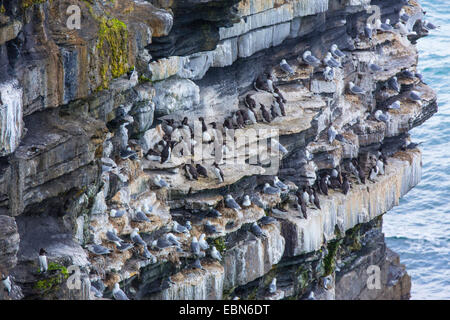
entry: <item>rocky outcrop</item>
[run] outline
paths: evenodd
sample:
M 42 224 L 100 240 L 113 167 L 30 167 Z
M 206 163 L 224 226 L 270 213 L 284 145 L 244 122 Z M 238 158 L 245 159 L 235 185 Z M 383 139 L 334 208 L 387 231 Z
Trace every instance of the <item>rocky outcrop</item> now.
M 414 25 L 417 35 L 408 37 L 398 32 L 377 32 L 371 40 L 364 36 L 368 4 L 380 6 L 383 21 L 398 23 L 399 1 L 276 0 L 178 1 L 24 1 L 6 2 L 0 13 L 0 127 L 0 272 L 14 278 L 14 299 L 95 299 L 88 286 L 96 286 L 108 300 L 117 282 L 131 299 L 228 299 L 237 296 L 243 299 L 305 299 L 313 292 L 317 299 L 409 299 L 410 279 L 396 254 L 386 247 L 382 231 L 382 215 L 398 204 L 400 199 L 421 180 L 421 155 L 407 133 L 437 112 L 436 94 L 416 75 L 417 53 L 414 43 L 425 34 L 419 18 Z M 306 49 L 323 61 L 332 44 L 337 44 L 344 54 L 332 80 L 324 78 L 324 67 L 312 68 L 301 59 Z M 330 184 L 328 194 L 318 191 L 317 182 L 335 170 L 348 176 L 351 187 L 346 193 Z M 308 186 L 316 189 L 321 208 L 309 202 L 303 215 L 296 196 Z M 191 251 L 191 240 L 204 234 L 210 249 L 202 250 L 199 267 Z M 82 29 L 70 29 L 67 23 L 69 4 L 80 8 Z M 237 110 L 247 115 L 248 97 L 254 99 L 256 123 L 241 123 Z M 267 195 L 262 189 L 266 182 L 273 186 L 275 175 L 288 187 L 280 193 Z M 38 252 L 41 247 L 48 252 L 49 272 L 39 273 Z M 380 287 L 370 289 L 368 269 L 380 269 Z M 203 165 L 207 172 L 196 179 L 188 175 L 190 163 Z M 65 285 L 74 269 L 82 279 L 81 289 Z M 284 114 L 266 79 L 269 74 L 284 106 Z M 242 208 L 236 210 L 227 205 L 226 196 L 231 194 Z M 420 104 L 408 98 L 412 89 L 422 94 Z M 352 81 L 365 92 L 356 96 L 349 89 Z M 294 71 L 288 74 L 279 65 L 285 58 Z M 263 104 L 274 117 L 270 122 L 263 120 Z M 179 232 L 177 224 L 185 226 L 188 220 L 193 228 L 188 232 Z M 91 248 L 95 243 L 110 252 L 100 255 Z M 421 8 L 415 1 L 407 12 L 421 14 Z M 277 291 L 268 293 L 268 285 L 277 277 Z M 330 142 L 328 130 L 332 125 L 339 135 Z M 145 244 L 137 243 L 132 233 L 136 228 Z M 398 78 L 399 90 L 393 90 L 388 81 Z M 357 162 L 365 179 L 350 169 Z M 382 170 L 375 176 L 368 175 L 375 164 Z M 172 246 L 157 245 L 167 239 L 172 233 Z M 220 260 L 210 254 L 212 246 L 222 255 Z M 213 163 L 217 163 L 224 177 L 218 178 Z M 400 109 L 388 109 L 394 101 L 400 101 Z M 207 133 L 203 132 L 199 117 L 204 117 Z M 111 242 L 111 231 L 123 241 Z M 370 68 L 371 62 L 381 67 L 377 73 Z M 269 224 L 262 223 L 266 216 L 274 218 Z M 132 248 L 121 247 L 124 243 L 133 244 Z M 247 194 L 252 203 L 245 204 Z

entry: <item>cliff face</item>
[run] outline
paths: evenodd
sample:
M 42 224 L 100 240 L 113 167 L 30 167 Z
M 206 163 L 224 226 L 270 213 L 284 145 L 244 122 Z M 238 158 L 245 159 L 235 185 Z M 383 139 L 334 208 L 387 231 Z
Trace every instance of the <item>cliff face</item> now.
M 405 10 L 414 18 L 416 35 L 405 36 L 397 32 L 379 32 L 370 39 L 364 36 L 368 5 L 380 7 L 381 21 L 399 22 L 400 1 L 332 0 L 270 0 L 94 1 L 21 1 L 7 1 L 0 12 L 0 144 L 0 273 L 10 275 L 15 288 L 10 295 L 0 292 L 0 299 L 40 298 L 49 299 L 95 299 L 84 290 L 92 283 L 110 299 L 112 286 L 118 282 L 131 299 L 225 299 L 237 296 L 243 299 L 301 299 L 314 292 L 316 299 L 409 299 L 410 279 L 396 254 L 386 247 L 381 229 L 383 215 L 421 180 L 421 153 L 409 143 L 408 131 L 424 122 L 437 111 L 436 94 L 418 77 L 405 74 L 405 69 L 415 73 L 417 61 L 416 39 L 427 34 L 420 26 L 421 7 L 414 1 Z M 221 124 L 239 110 L 246 110 L 244 99 L 249 93 L 257 103 L 257 119 L 261 120 L 259 104 L 274 105 L 274 96 L 269 90 L 254 90 L 265 85 L 266 74 L 271 74 L 283 97 L 286 115 L 238 129 L 227 143 L 228 150 L 221 160 L 222 136 L 209 125 L 209 133 L 216 136 L 214 144 L 198 141 L 194 148 L 178 148 L 191 139 L 189 135 L 171 149 L 171 158 L 165 163 L 152 159 L 150 151 L 162 147 L 167 126 L 162 119 L 180 121 L 186 116 L 191 127 L 199 117 Z M 352 187 L 347 194 L 330 188 L 328 195 L 318 194 L 320 209 L 308 204 L 306 219 L 295 205 L 295 189 L 310 186 L 334 168 L 347 173 Z M 323 67 L 311 68 L 301 58 L 306 49 L 322 60 L 333 43 L 345 53 L 332 81 L 324 80 Z M 205 233 L 207 220 L 219 230 L 207 235 L 207 241 L 222 253 L 222 261 L 213 260 L 208 253 L 201 259 L 202 269 L 192 269 L 191 239 Z M 125 242 L 137 227 L 152 256 L 147 255 L 141 245 L 122 252 L 105 235 L 112 227 Z M 351 159 L 356 159 L 367 177 L 380 152 L 387 158 L 384 173 L 362 183 L 349 170 Z M 265 205 L 251 204 L 238 212 L 225 206 L 224 197 L 229 193 L 241 204 L 245 195 L 259 195 Z M 207 167 L 208 177 L 189 180 L 183 165 L 193 160 Z M 157 250 L 151 243 L 170 231 L 179 238 L 181 249 L 173 246 Z M 68 289 L 65 285 L 71 265 L 79 266 L 84 289 Z M 276 174 L 291 191 L 273 195 L 264 194 L 262 187 L 267 181 L 272 185 Z M 81 9 L 81 29 L 67 29 L 68 7 L 75 4 Z M 274 217 L 276 222 L 261 226 L 265 235 L 256 237 L 250 226 L 266 215 Z M 46 274 L 39 273 L 38 250 L 45 247 L 51 267 Z M 189 220 L 193 225 L 189 234 L 172 232 L 174 222 L 184 225 Z M 93 244 L 100 244 L 112 250 L 108 255 L 96 255 L 87 249 Z M 374 265 L 380 268 L 380 286 L 368 287 Z M 348 88 L 350 80 L 366 91 L 361 95 L 352 94 Z M 342 135 L 330 143 L 327 132 L 331 125 Z M 223 182 L 217 179 L 212 168 L 216 160 L 224 174 Z M 280 61 L 285 58 L 295 71 L 291 75 L 280 68 Z M 399 93 L 387 84 L 394 75 L 399 79 Z M 421 93 L 420 104 L 408 98 L 411 89 Z M 268 285 L 277 277 L 277 292 L 268 294 Z M 389 115 L 388 122 L 377 119 L 377 109 Z M 148 221 L 136 221 L 137 212 L 148 214 Z M 401 101 L 401 109 L 386 109 L 395 100 Z M 160 176 L 169 186 L 160 189 L 155 182 Z M 207 212 L 215 207 L 222 215 L 214 218 Z M 383 68 L 378 72 L 370 71 L 370 62 Z M 202 136 L 201 126 L 194 126 L 196 136 Z M 270 148 L 256 149 L 256 143 Z

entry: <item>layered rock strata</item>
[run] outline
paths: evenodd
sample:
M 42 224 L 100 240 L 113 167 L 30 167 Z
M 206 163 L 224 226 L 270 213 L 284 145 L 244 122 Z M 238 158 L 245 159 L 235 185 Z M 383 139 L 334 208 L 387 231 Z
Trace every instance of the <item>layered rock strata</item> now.
M 410 279 L 396 254 L 386 247 L 382 231 L 382 215 L 398 204 L 399 199 L 421 180 L 421 153 L 410 141 L 408 131 L 424 122 L 437 111 L 436 95 L 416 73 L 418 54 L 414 42 L 426 33 L 420 26 L 421 7 L 414 0 L 406 10 L 414 18 L 416 35 L 406 36 L 396 32 L 376 32 L 370 40 L 364 34 L 369 5 L 380 7 L 382 21 L 399 22 L 400 1 L 275 0 L 179 1 L 39 1 L 23 0 L 4 3 L 0 15 L 0 105 L 0 272 L 14 280 L 13 294 L 0 293 L 0 299 L 98 299 L 88 291 L 91 285 L 103 292 L 104 298 L 112 298 L 112 286 L 117 282 L 132 299 L 301 299 L 314 295 L 318 299 L 409 299 Z M 352 188 L 346 193 L 331 187 L 327 195 L 319 193 L 320 209 L 308 203 L 306 218 L 296 205 L 295 192 L 312 185 L 334 169 L 347 174 Z M 335 43 L 345 54 L 331 81 L 324 78 L 324 67 L 312 68 L 301 59 L 306 49 L 322 60 Z M 276 105 L 271 89 L 261 90 L 269 73 L 284 100 L 285 114 L 264 122 L 260 105 Z M 202 236 L 223 256 L 220 262 L 210 256 L 210 249 L 200 260 L 202 268 L 192 268 L 191 240 Z M 231 116 L 239 110 L 247 112 L 245 100 L 249 95 L 256 103 L 256 123 L 238 127 L 239 119 Z M 135 227 L 146 244 L 122 251 L 107 236 L 112 229 L 126 243 L 132 243 Z M 272 184 L 277 175 L 290 189 L 280 194 L 264 194 L 264 183 Z M 74 4 L 80 11 L 80 29 L 69 29 L 67 8 Z M 208 176 L 192 180 L 184 167 L 189 163 L 202 164 Z M 170 233 L 174 234 L 181 244 L 158 249 L 154 242 Z M 39 273 L 38 249 L 46 248 L 50 271 Z M 368 179 L 380 153 L 386 158 L 384 172 Z M 380 270 L 380 287 L 371 288 L 369 268 Z M 265 205 L 243 206 L 244 195 L 258 196 Z M 348 167 L 356 159 L 366 178 L 363 183 Z M 75 268 L 82 281 L 81 287 L 65 286 Z M 242 211 L 228 208 L 225 197 L 230 194 L 242 205 Z M 212 143 L 206 143 L 198 117 L 204 117 Z M 188 220 L 193 225 L 189 233 L 175 233 L 176 223 L 184 226 Z M 92 244 L 105 246 L 111 252 L 101 255 L 92 252 Z M 356 96 L 348 88 L 352 81 L 365 92 Z M 328 131 L 331 125 L 341 135 L 330 143 Z M 285 58 L 294 71 L 287 74 L 279 65 Z M 421 103 L 410 100 L 411 89 L 421 93 Z M 180 123 L 187 116 L 196 145 L 192 146 L 190 129 Z M 223 172 L 223 179 L 218 179 L 213 171 L 215 161 Z M 269 293 L 268 286 L 277 277 L 277 291 Z M 178 125 L 167 140 L 169 121 Z M 388 81 L 398 78 L 399 90 L 393 90 Z M 268 225 L 260 223 L 265 215 L 276 219 Z M 259 222 L 263 235 L 256 234 L 252 223 Z M 168 161 L 159 161 L 166 149 L 171 151 Z M 221 130 L 224 121 L 231 121 L 232 130 Z M 394 101 L 400 101 L 400 109 L 387 109 Z M 380 66 L 379 72 L 371 70 L 370 63 Z M 389 119 L 381 122 L 378 109 Z M 220 212 L 220 217 L 210 213 L 212 208 Z M 207 222 L 218 230 L 211 233 Z M 157 185 L 163 179 L 168 186 Z

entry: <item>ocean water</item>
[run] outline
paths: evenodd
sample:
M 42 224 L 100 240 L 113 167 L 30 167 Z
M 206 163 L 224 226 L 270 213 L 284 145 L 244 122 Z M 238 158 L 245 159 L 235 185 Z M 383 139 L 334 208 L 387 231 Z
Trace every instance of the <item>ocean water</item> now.
M 450 0 L 421 0 L 420 2 L 426 13 L 426 19 L 441 26 L 440 30 L 431 31 L 429 36 L 418 40 L 418 48 L 420 53 L 418 69 L 423 74 L 425 83 L 437 91 L 438 99 L 438 112 L 430 119 L 421 126 L 411 131 L 412 141 L 417 142 L 423 142 L 421 148 L 423 155 L 423 173 L 422 180 L 419 185 L 408 193 L 400 202 L 400 206 L 387 213 L 384 217 L 384 230 L 388 246 L 395 251 L 400 254 L 401 262 L 405 264 L 408 272 L 412 278 L 411 299 L 450 299 Z

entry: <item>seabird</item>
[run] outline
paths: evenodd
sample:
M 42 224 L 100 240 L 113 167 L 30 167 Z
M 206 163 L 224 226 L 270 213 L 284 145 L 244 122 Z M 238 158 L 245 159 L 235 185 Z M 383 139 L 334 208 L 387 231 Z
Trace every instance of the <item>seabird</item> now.
M 364 28 L 364 33 L 367 38 L 372 39 L 373 33 L 373 31 L 371 26 L 368 22 Z
M 388 83 L 389 87 L 397 92 L 400 92 L 400 88 L 397 77 L 395 76 L 391 78 L 388 81 Z
M 192 226 L 190 221 L 188 219 L 185 224 L 185 226 L 189 231 L 192 230 Z
M 264 187 L 263 188 L 263 192 L 266 194 L 271 194 L 269 195 L 276 194 L 280 194 L 280 192 L 281 192 L 279 188 L 274 187 L 270 186 L 270 184 L 269 183 L 265 183 Z
M 271 208 L 272 213 L 281 215 L 285 215 L 287 212 L 287 211 L 280 208 L 272 207 L 274 208 Z
M 279 141 L 273 138 L 271 138 L 271 144 L 272 144 L 276 147 L 277 147 L 280 152 L 285 155 L 286 153 L 287 155 L 288 151 L 280 142 L 279 144 Z
M 278 176 L 275 176 L 274 179 L 273 183 L 275 187 L 276 187 L 282 190 L 282 191 L 286 191 L 289 190 L 288 186 L 284 184 L 284 183 L 279 180 Z
M 415 78 L 415 75 L 410 71 L 406 69 L 402 71 L 402 76 L 406 78 L 413 79 Z
M 252 203 L 251 202 L 249 195 L 245 195 L 244 198 L 243 203 L 242 201 L 242 206 L 247 207 L 251 206 Z
M 281 91 L 278 87 L 274 86 L 274 89 L 275 93 L 279 96 L 283 103 L 286 103 L 287 101 L 283 95 Z
M 234 199 L 231 194 L 230 196 L 228 193 L 225 198 L 225 203 L 227 207 L 233 209 L 237 211 L 242 209 L 239 205 Z
M 157 261 L 156 257 L 150 252 L 146 246 L 144 246 L 143 251 L 143 257 L 146 259 L 153 260 L 150 262 L 154 263 L 158 262 Z
M 359 182 L 361 182 L 359 175 L 359 173 L 353 162 L 353 160 L 356 160 L 354 159 L 352 159 L 352 161 L 349 162 L 348 167 L 350 172 L 356 177 Z
M 170 158 L 171 154 L 171 147 L 170 143 L 166 143 L 162 151 L 161 152 L 161 158 L 160 163 L 163 164 L 167 162 Z
M 319 188 L 320 190 L 323 194 L 328 196 L 328 187 L 329 175 L 325 175 L 320 179 L 319 184 Z
M 102 298 L 103 297 L 103 293 L 98 289 L 95 286 L 91 285 L 90 287 L 90 291 L 92 292 L 94 296 L 98 298 Z
M 329 81 L 333 81 L 335 77 L 335 72 L 333 67 L 327 66 L 323 72 L 323 77 L 324 75 L 325 80 Z
M 374 180 L 378 174 L 379 173 L 379 169 L 378 166 L 375 165 L 370 171 L 369 178 L 370 181 L 374 182 Z
M 224 175 L 222 171 L 217 163 L 214 163 L 213 166 L 213 171 L 215 175 L 218 179 L 220 183 L 223 183 L 224 181 Z
M 124 241 L 116 235 L 116 231 L 113 227 L 113 229 L 107 231 L 106 233 L 106 237 L 108 241 L 116 243 L 120 243 Z
M 217 226 L 212 225 L 210 221 L 209 220 L 207 221 L 206 222 L 204 226 L 204 230 L 205 228 L 206 233 L 211 234 L 218 233 L 218 231 L 216 227 Z
M 151 149 L 149 149 L 145 156 L 147 160 L 152 161 L 161 162 L 161 152 Z
M 399 17 L 402 22 L 407 23 L 410 17 L 408 14 L 406 14 L 405 10 L 402 8 L 399 13 Z
M 196 259 L 194 263 L 192 265 L 193 268 L 196 269 L 200 269 L 204 270 L 204 269 L 201 264 L 200 259 Z
M 129 299 L 126 295 L 120 288 L 119 284 L 117 283 L 115 283 L 114 288 L 112 293 L 115 300 L 129 300 Z
M 46 254 L 48 253 L 44 250 L 46 249 L 41 248 L 39 252 L 39 258 L 40 272 L 47 272 L 48 268 L 48 264 Z
M 438 26 L 437 26 L 430 22 L 426 20 L 424 20 L 422 24 L 423 28 L 424 28 L 429 31 L 434 30 L 440 27 Z
M 331 52 L 328 52 L 325 57 L 324 60 L 325 65 L 326 65 L 332 68 L 342 68 L 342 67 L 341 63 L 336 60 L 332 55 Z
M 89 245 L 88 248 L 89 251 L 97 255 L 103 255 L 111 253 L 111 251 L 110 249 L 100 245 L 94 244 L 93 245 Z
M 311 54 L 311 51 L 305 51 L 302 57 L 304 61 L 305 62 L 309 65 L 314 66 L 312 67 L 317 67 L 321 65 L 321 61 L 317 58 Z
M 358 86 L 357 86 L 352 82 L 350 80 L 349 84 L 349 88 L 351 93 L 356 95 L 360 94 L 364 94 L 366 92 L 363 89 Z
M 196 237 L 194 236 L 191 241 L 190 247 L 191 251 L 194 255 L 199 256 L 200 254 L 200 246 L 198 241 Z
M 110 213 L 110 217 L 115 218 L 119 218 L 123 216 L 126 212 L 126 210 L 121 210 L 111 209 Z
M 316 209 L 321 209 L 320 204 L 320 202 L 315 190 L 316 189 L 312 189 L 313 193 L 314 200 L 313 198 L 314 205 L 318 208 Z
M 302 212 L 304 220 L 305 219 L 307 219 L 307 208 L 306 203 L 302 200 L 304 199 L 300 196 L 301 197 L 297 197 L 298 203 L 298 205 L 300 205 L 301 212 Z
M 208 216 L 216 218 L 221 217 L 222 215 L 219 211 L 213 208 L 210 208 L 208 212 Z
M 224 120 L 223 127 L 230 130 L 234 129 L 233 128 L 233 124 L 231 119 L 230 118 L 227 118 Z
M 295 73 L 291 66 L 287 63 L 285 59 L 282 59 L 281 63 L 280 61 L 280 66 L 283 71 L 290 74 L 295 74 Z
M 374 114 L 375 119 L 378 119 L 376 120 L 381 121 L 387 123 L 390 119 L 390 118 L 389 114 L 384 114 L 382 110 L 377 110 Z
M 212 246 L 210 254 L 213 259 L 220 261 L 222 260 L 222 257 L 220 253 L 216 248 L 215 246 Z
M 271 118 L 270 114 L 267 110 L 264 105 L 260 103 L 260 108 L 264 121 L 270 123 L 272 119 Z
M 256 222 L 254 222 L 251 227 L 251 231 L 255 236 L 259 237 L 264 236 L 264 232 L 263 231 L 258 225 Z
M 417 91 L 412 90 L 409 94 L 408 97 L 411 100 L 418 103 L 420 105 L 422 104 L 421 100 L 421 96 L 422 94 Z
M 186 176 L 187 176 L 189 180 L 198 180 L 198 175 L 197 171 L 194 166 L 193 166 L 190 164 L 185 164 L 184 170 L 185 168 Z
M 269 292 L 270 294 L 274 294 L 275 293 L 277 289 L 277 284 L 276 286 L 277 280 L 278 279 L 274 278 L 273 279 L 269 286 Z
M 266 205 L 257 194 L 253 194 L 252 193 L 251 198 L 252 203 L 253 203 L 259 207 L 263 209 L 266 209 Z
M 375 73 L 378 72 L 382 71 L 383 69 L 379 66 L 376 64 L 372 62 L 368 65 L 370 71 Z
M 249 108 L 256 108 L 256 103 L 254 99 L 252 98 L 251 94 L 247 94 L 247 95 L 244 100 L 244 104 Z
M 12 285 L 11 281 L 10 276 L 6 276 L 4 273 L 2 276 L 2 282 L 5 289 L 8 293 L 9 296 L 10 294 L 10 293 L 12 289 Z
M 335 139 L 337 134 L 339 133 L 337 131 L 332 124 L 328 130 L 328 140 L 331 145 Z
M 129 158 L 133 160 L 135 158 L 136 154 L 137 153 L 130 148 L 132 147 L 127 147 L 127 148 L 120 151 L 120 157 L 125 160 Z
M 138 232 L 139 232 L 139 230 L 138 228 L 134 228 L 130 236 L 130 238 L 134 243 L 138 245 L 147 246 L 146 242 L 142 239 Z
M 162 179 L 161 175 L 157 174 L 153 180 L 153 182 L 157 187 L 162 188 L 168 187 L 168 185 L 166 181 Z
M 252 107 L 248 107 L 247 110 L 247 115 L 248 119 L 249 119 L 247 124 L 256 124 L 257 122 L 256 115 L 254 109 Z
M 202 129 L 202 136 L 203 142 L 211 142 L 213 140 L 211 136 L 208 131 L 207 126 L 203 117 L 200 117 L 198 118 L 201 123 Z
M 121 242 L 115 242 L 117 250 L 121 251 L 119 252 L 124 252 L 132 248 L 133 246 L 133 244 L 125 242 L 119 243 Z
M 276 219 L 272 217 L 268 216 L 263 216 L 259 221 L 260 224 L 262 225 L 266 225 L 271 224 L 276 222 Z
M 376 28 L 385 32 L 393 32 L 394 29 L 393 28 L 390 24 L 390 19 L 386 19 L 384 23 L 382 23 L 380 19 L 377 19 L 376 22 Z
M 239 128 L 244 128 L 245 126 L 245 120 L 243 114 L 244 113 L 240 110 L 237 110 L 234 115 L 235 115 L 235 120 L 238 127 Z
M 137 211 L 134 216 L 133 221 L 140 222 L 151 222 L 151 220 L 146 216 L 144 212 L 140 211 Z
M 164 249 L 164 248 L 173 246 L 173 245 L 166 237 L 162 237 L 155 240 L 152 243 L 152 247 L 160 249 Z
M 185 227 L 181 225 L 176 221 L 173 221 L 172 231 L 178 233 L 189 233 L 189 230 Z
M 316 300 L 314 294 L 315 293 L 311 291 L 307 299 L 305 300 Z
M 334 57 L 338 58 L 342 58 L 345 57 L 345 54 L 340 50 L 336 44 L 334 44 L 331 46 L 331 50 L 330 50 Z
M 202 250 L 206 250 L 209 249 L 209 245 L 205 239 L 206 237 L 205 233 L 201 234 L 199 239 L 198 241 L 199 245 Z
M 170 242 L 173 245 L 179 247 L 181 247 L 181 243 L 179 241 L 178 237 L 177 237 L 171 233 L 167 233 L 165 236 L 166 240 Z
M 348 192 L 350 188 L 350 184 L 348 179 L 346 175 L 344 175 L 343 180 L 342 186 L 342 190 L 345 196 Z

